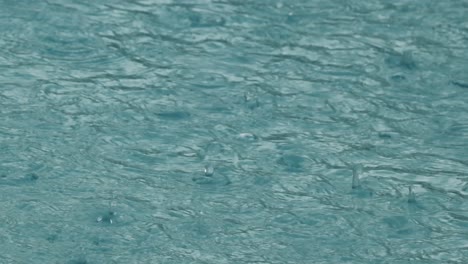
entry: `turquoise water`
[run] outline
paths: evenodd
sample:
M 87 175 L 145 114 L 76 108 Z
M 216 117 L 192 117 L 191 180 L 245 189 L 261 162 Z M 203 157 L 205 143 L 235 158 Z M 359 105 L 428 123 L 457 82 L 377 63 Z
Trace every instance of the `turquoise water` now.
M 0 0 L 0 263 L 214 263 L 365 263 L 468 263 L 468 5 L 466 1 L 336 1 L 170 0 L 94 1 L 76 0 L 21 1 Z

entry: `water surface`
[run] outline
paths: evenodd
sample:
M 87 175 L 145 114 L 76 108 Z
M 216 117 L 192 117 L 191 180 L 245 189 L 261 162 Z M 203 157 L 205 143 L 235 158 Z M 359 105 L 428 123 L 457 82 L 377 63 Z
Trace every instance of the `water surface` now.
M 171 0 L 93 1 L 77 0 L 20 1 L 0 0 L 0 263 L 279 263 L 435 263 L 468 263 L 468 201 L 468 3 L 462 0 L 444 1 L 335 1 Z

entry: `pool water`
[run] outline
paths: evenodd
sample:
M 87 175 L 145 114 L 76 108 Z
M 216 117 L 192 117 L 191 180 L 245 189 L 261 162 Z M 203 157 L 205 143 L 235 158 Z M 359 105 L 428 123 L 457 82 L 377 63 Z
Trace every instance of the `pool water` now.
M 274 0 L 194 0 L 24 1 L 2 0 L 0 10 L 0 263 L 9 263 L 126 263 L 216 263 L 305 263 L 412 263 L 468 263 L 468 2 L 461 0 L 446 1 Z

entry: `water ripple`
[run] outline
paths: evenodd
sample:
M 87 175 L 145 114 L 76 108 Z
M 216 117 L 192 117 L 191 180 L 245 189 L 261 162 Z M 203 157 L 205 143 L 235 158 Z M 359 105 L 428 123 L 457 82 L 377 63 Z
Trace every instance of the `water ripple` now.
M 467 81 L 466 74 L 468 28 L 465 17 L 467 5 L 462 1 L 421 2 L 306 1 L 200 0 L 185 2 L 170 0 L 109 1 L 105 2 L 49 0 L 45 1 L 4 1 L 0 3 L 0 116 L 0 176 L 1 242 L 0 258 L 7 263 L 307 263 L 464 263 L 468 257 L 464 240 L 467 225 L 468 169 L 467 151 L 468 127 Z

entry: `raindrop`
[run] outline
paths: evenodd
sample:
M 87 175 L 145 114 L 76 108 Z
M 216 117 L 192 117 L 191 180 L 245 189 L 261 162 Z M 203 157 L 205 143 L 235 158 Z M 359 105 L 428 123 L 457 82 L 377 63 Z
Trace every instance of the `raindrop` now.
M 362 164 L 358 164 L 353 167 L 353 175 L 352 184 L 352 188 L 355 189 L 360 187 L 360 175 L 362 174 L 363 170 L 363 166 Z
M 408 195 L 408 203 L 416 203 L 416 199 L 415 194 L 412 189 L 412 186 L 409 186 L 408 189 L 409 190 Z
M 113 224 L 115 216 L 117 215 L 117 213 L 113 211 L 110 211 L 108 212 L 102 216 L 100 216 L 95 220 L 99 223 L 104 223 Z
M 214 168 L 213 165 L 209 164 L 210 165 L 205 165 L 204 170 L 204 175 L 209 177 L 213 176 L 214 172 Z
M 117 214 L 117 211 L 115 210 L 116 204 L 117 203 L 116 200 L 117 200 L 116 196 L 114 192 L 111 192 L 111 197 L 109 202 L 108 207 L 104 214 L 97 217 L 96 221 L 99 223 L 112 224 L 116 222 L 114 221 L 118 218 Z

